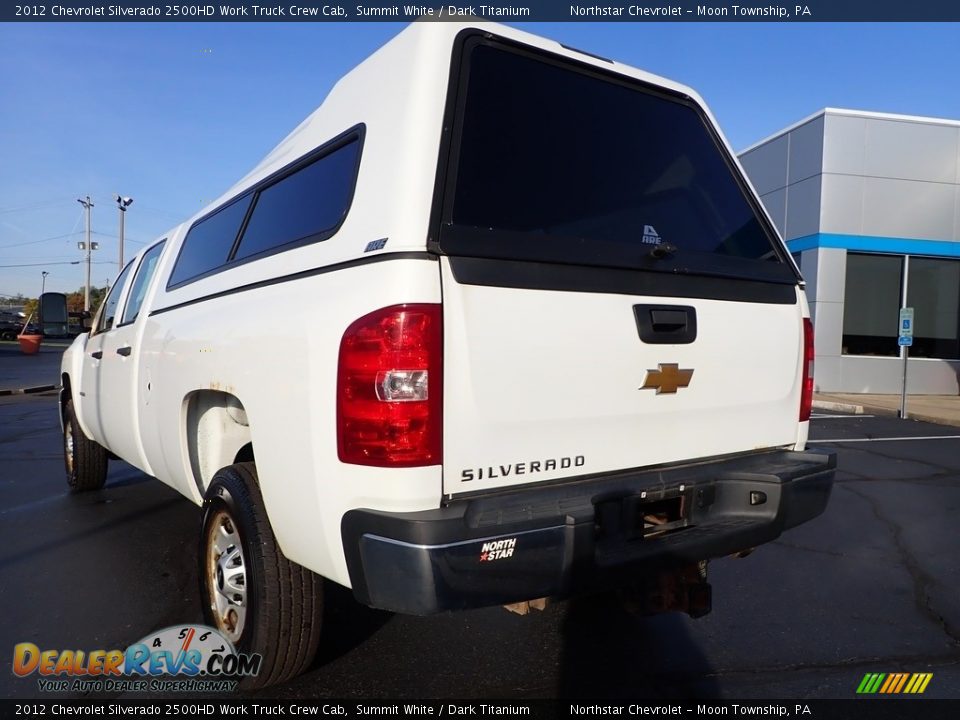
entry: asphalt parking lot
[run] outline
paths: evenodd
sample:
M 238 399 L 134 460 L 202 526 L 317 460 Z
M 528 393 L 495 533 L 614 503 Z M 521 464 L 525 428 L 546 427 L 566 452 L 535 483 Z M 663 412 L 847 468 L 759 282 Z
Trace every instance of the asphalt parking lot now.
M 960 698 L 960 434 L 956 428 L 886 418 L 819 413 L 812 420 L 812 437 L 840 451 L 840 471 L 827 513 L 745 558 L 716 561 L 711 566 L 715 611 L 698 621 L 676 614 L 645 618 L 632 617 L 610 596 L 562 602 L 522 618 L 497 608 L 423 618 L 396 616 L 357 606 L 343 588 L 328 587 L 324 638 L 318 658 L 308 674 L 263 694 L 280 698 L 710 698 L 850 698 L 867 672 L 933 672 L 925 697 Z M 0 656 L 9 669 L 15 642 L 31 641 L 43 648 L 100 649 L 122 647 L 161 627 L 200 620 L 195 560 L 199 510 L 168 488 L 120 462 L 114 462 L 104 491 L 70 496 L 64 482 L 55 393 L 0 398 Z M 0 671 L 0 697 L 37 697 L 36 679 L 20 679 Z

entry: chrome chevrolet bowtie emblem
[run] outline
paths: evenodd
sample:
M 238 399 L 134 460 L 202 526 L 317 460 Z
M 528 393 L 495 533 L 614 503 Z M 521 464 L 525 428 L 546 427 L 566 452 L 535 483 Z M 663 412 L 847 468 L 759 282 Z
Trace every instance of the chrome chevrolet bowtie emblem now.
M 677 363 L 661 363 L 656 370 L 648 370 L 644 382 L 640 389 L 655 389 L 657 394 L 666 393 L 675 394 L 679 388 L 686 388 L 690 384 L 694 369 L 680 369 Z

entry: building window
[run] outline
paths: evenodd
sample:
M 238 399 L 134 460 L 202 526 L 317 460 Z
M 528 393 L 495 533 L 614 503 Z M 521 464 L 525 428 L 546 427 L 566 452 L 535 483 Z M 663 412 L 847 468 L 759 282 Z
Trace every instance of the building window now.
M 897 328 L 901 297 L 903 256 L 895 256 L 852 253 L 847 252 L 846 281 L 844 304 L 842 353 L 852 355 L 898 356 Z
M 910 356 L 949 359 L 960 359 L 960 340 L 958 336 L 958 326 L 960 318 L 960 261 L 947 259 L 916 257 L 911 257 L 909 263 L 907 293 L 907 305 L 914 308 L 914 338 Z

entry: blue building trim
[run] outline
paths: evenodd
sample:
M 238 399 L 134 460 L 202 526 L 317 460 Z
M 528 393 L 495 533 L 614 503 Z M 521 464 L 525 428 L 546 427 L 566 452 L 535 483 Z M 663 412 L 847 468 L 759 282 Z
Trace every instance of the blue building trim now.
M 960 242 L 948 240 L 933 240 L 821 233 L 817 233 L 793 239 L 787 242 L 787 246 L 792 254 L 819 247 L 843 249 L 868 252 L 921 255 L 944 257 L 960 257 Z

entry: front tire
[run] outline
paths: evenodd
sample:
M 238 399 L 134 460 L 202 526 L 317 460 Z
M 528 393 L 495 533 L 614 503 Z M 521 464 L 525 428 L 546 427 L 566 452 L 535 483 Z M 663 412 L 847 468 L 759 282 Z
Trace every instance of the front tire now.
M 69 488 L 74 492 L 82 492 L 102 489 L 105 483 L 107 473 L 108 457 L 106 449 L 96 442 L 88 438 L 78 424 L 72 401 L 68 399 L 64 408 L 63 432 L 65 467 Z
M 239 652 L 260 654 L 263 658 L 259 675 L 242 679 L 243 688 L 252 689 L 284 682 L 303 672 L 314 658 L 318 646 L 322 621 L 322 580 L 309 570 L 286 559 L 278 547 L 264 508 L 254 463 L 239 463 L 220 470 L 213 478 L 205 498 L 199 557 L 199 571 L 205 621 L 231 640 Z

